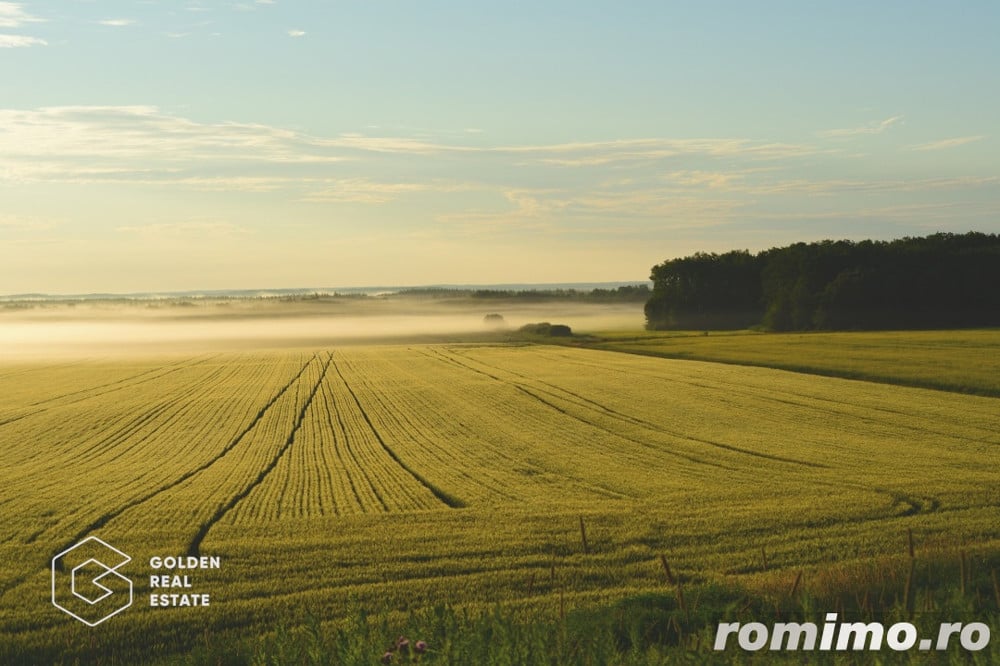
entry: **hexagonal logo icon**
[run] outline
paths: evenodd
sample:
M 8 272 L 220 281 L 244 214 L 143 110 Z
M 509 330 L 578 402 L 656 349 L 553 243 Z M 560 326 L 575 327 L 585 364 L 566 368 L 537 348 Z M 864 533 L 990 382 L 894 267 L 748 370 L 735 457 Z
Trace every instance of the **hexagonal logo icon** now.
M 52 561 L 52 603 L 59 609 L 92 628 L 131 606 L 133 601 L 133 585 L 131 580 L 117 571 L 133 558 L 94 536 L 85 539 L 56 555 Z

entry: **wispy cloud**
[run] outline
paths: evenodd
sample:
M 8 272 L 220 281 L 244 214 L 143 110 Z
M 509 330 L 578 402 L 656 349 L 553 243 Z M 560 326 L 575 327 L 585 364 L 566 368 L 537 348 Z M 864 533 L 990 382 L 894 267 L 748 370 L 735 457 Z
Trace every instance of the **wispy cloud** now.
M 833 129 L 822 131 L 818 133 L 820 136 L 834 138 L 845 138 L 857 136 L 880 134 L 895 125 L 902 122 L 904 117 L 901 115 L 895 115 L 879 122 L 870 123 L 864 126 L 851 128 Z
M 29 23 L 43 22 L 44 19 L 28 14 L 20 3 L 6 2 L 0 2 L 0 28 L 20 28 Z M 43 39 L 33 36 L 14 34 L 0 34 L 0 48 L 20 48 L 34 46 L 44 46 L 48 43 Z
M 168 235 L 175 236 L 179 235 L 192 236 L 224 236 L 249 233 L 248 229 L 226 221 L 200 220 L 165 223 L 156 223 L 141 225 L 127 225 L 118 227 L 117 231 L 124 233 L 164 236 Z
M 287 31 L 287 35 L 291 37 L 296 38 L 304 36 L 307 34 L 305 31 L 296 29 L 291 29 Z
M 981 188 L 974 198 L 1000 197 L 1000 177 L 992 175 L 906 179 L 891 176 L 865 179 L 831 169 L 827 156 L 842 160 L 845 153 L 813 145 L 734 138 L 675 139 L 647 138 L 523 145 L 490 145 L 457 129 L 421 137 L 351 134 L 316 136 L 285 128 L 253 123 L 195 121 L 148 106 L 110 107 L 79 106 L 0 111 L 0 184 L 23 183 L 78 184 L 112 188 L 169 188 L 208 195 L 191 198 L 245 206 L 247 201 L 293 209 L 307 217 L 350 205 L 358 220 L 390 214 L 378 208 L 395 201 L 405 201 L 407 213 L 431 223 L 426 233 L 491 238 L 521 232 L 562 238 L 572 233 L 609 234 L 627 228 L 650 234 L 676 229 L 715 228 L 753 218 L 819 219 L 816 215 L 842 215 L 842 210 L 876 210 L 891 205 L 965 200 L 971 188 Z M 149 227 L 122 220 L 121 232 L 151 234 L 237 233 L 217 220 L 166 221 Z M 930 154 L 911 153 L 913 160 L 930 160 Z
M 22 4 L 10 2 L 0 2 L 0 28 L 17 28 L 27 23 L 42 22 L 44 19 L 31 15 L 25 12 Z
M 254 192 L 259 193 L 276 191 L 294 185 L 303 184 L 303 179 L 295 179 L 287 177 L 259 176 L 196 176 L 174 177 L 168 172 L 151 172 L 147 178 L 134 173 L 127 172 L 119 176 L 112 174 L 84 173 L 62 181 L 80 184 L 117 184 L 168 187 L 176 187 L 205 192 Z
M 330 182 L 324 187 L 309 192 L 301 200 L 313 203 L 356 203 L 379 204 L 388 202 L 403 194 L 423 192 L 457 192 L 475 189 L 475 185 L 440 181 L 416 182 L 399 182 L 393 183 L 379 182 L 361 178 L 349 178 Z
M 48 230 L 56 226 L 55 222 L 51 220 L 32 217 L 5 215 L 0 215 L 0 230 L 33 231 Z
M 806 209 L 794 211 L 766 209 L 744 211 L 740 216 L 746 219 L 787 222 L 816 221 L 839 221 L 852 223 L 878 221 L 904 224 L 908 227 L 916 226 L 929 232 L 942 231 L 943 220 L 951 220 L 956 218 L 979 219 L 988 222 L 994 220 L 1000 211 L 1000 201 L 974 201 L 962 198 L 954 201 L 945 201 L 922 204 L 894 204 L 874 206 L 852 199 L 838 200 L 832 210 L 812 210 Z
M 575 167 L 600 166 L 618 162 L 645 162 L 683 156 L 698 156 L 719 158 L 734 157 L 743 157 L 759 160 L 792 158 L 828 152 L 809 145 L 755 141 L 747 139 L 671 139 L 654 138 L 650 139 L 632 139 L 596 142 L 581 142 L 545 145 L 504 147 L 492 149 L 501 152 L 519 153 L 532 156 L 540 162 L 551 165 Z
M 743 173 L 732 172 L 688 171 L 675 171 L 666 175 L 665 179 L 670 183 L 697 188 L 704 187 L 711 189 L 729 189 L 738 183 L 742 183 L 745 177 Z
M 659 174 L 656 181 L 662 191 L 681 196 L 717 195 L 728 194 L 762 200 L 800 195 L 815 197 L 833 197 L 852 194 L 865 195 L 925 193 L 932 191 L 956 191 L 1000 186 L 1000 176 L 972 176 L 908 179 L 874 178 L 868 179 L 795 177 L 796 172 L 786 167 L 733 167 L 722 170 L 678 170 Z M 600 182 L 601 189 L 633 191 L 648 185 L 653 181 L 627 178 Z
M 20 35 L 0 34 L 0 48 L 14 48 L 36 46 L 41 46 L 48 45 L 46 41 L 42 39 L 30 36 Z
M 438 215 L 436 219 L 442 226 L 439 234 L 483 237 L 497 237 L 525 232 L 555 237 L 578 237 L 582 234 L 612 237 L 618 237 L 627 231 L 632 232 L 671 230 L 714 227 L 738 219 L 748 202 L 742 200 L 680 195 L 666 190 L 651 188 L 638 188 L 630 190 L 602 190 L 582 192 L 572 189 L 547 189 L 519 188 L 503 191 L 504 204 L 490 210 L 477 209 Z
M 923 151 L 940 150 L 952 148 L 976 142 L 984 139 L 986 135 L 976 135 L 974 136 L 968 136 L 945 139 L 912 146 L 910 150 Z
M 971 188 L 994 186 L 1000 184 L 1000 177 L 947 177 L 949 178 L 856 180 L 842 179 L 816 180 L 800 179 L 776 180 L 745 186 L 741 189 L 748 193 L 761 195 L 768 194 L 773 195 L 792 194 L 829 195 L 849 193 L 905 193 L 926 192 L 930 190 L 957 190 Z
M 133 25 L 137 22 L 133 19 L 123 18 L 114 18 L 110 19 L 105 19 L 97 22 L 101 25 L 113 27 L 124 27 Z
M 146 181 L 142 184 L 149 184 L 188 187 L 195 190 L 215 192 L 272 192 L 288 186 L 293 183 L 301 183 L 302 179 L 294 179 L 286 177 L 258 176 L 242 176 L 210 177 L 199 176 L 195 177 L 156 179 Z
M 477 146 L 406 137 L 369 136 L 356 133 L 347 133 L 335 138 L 322 140 L 323 145 L 370 152 L 419 154 L 448 153 L 461 153 L 518 156 L 541 164 L 572 167 L 599 166 L 620 162 L 646 162 L 679 156 L 730 157 L 744 157 L 757 160 L 765 160 L 801 157 L 832 152 L 809 145 L 753 141 L 748 139 L 628 139 L 593 142 L 574 142 L 549 144 Z M 463 136 L 476 133 L 462 132 Z
M 230 122 L 200 123 L 163 113 L 154 107 L 131 106 L 127 107 L 53 107 L 34 110 L 0 110 L 0 158 L 11 160 L 23 158 L 26 164 L 38 164 L 47 161 L 85 160 L 88 166 L 119 166 L 125 163 L 144 163 L 147 168 L 154 165 L 175 166 L 198 160 L 219 160 L 247 162 L 300 163 L 334 162 L 347 159 L 317 139 L 288 130 L 262 125 Z
M 426 154 L 470 150 L 464 147 L 449 145 L 405 137 L 377 136 L 369 136 L 356 133 L 346 133 L 334 138 L 320 140 L 320 144 L 332 148 L 340 148 L 366 152 L 383 153 Z

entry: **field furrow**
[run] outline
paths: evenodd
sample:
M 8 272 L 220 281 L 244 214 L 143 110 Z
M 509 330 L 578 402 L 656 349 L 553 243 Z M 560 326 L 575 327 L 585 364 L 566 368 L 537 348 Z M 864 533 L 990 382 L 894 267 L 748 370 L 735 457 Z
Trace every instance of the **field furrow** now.
M 385 352 L 376 359 L 356 353 L 348 366 L 367 389 L 360 394 L 373 405 L 368 412 L 376 414 L 385 432 L 403 445 L 398 449 L 453 493 L 472 502 L 494 503 L 512 495 L 523 497 L 538 495 L 570 501 L 628 496 L 635 489 L 614 479 L 599 483 L 594 476 L 613 473 L 644 454 L 645 442 L 636 442 L 553 409 L 514 387 L 484 376 L 435 352 L 420 358 L 418 367 L 410 354 L 408 368 L 427 381 L 409 376 L 406 382 L 380 382 L 379 377 L 399 377 L 401 369 L 388 364 L 395 356 Z M 614 457 L 608 454 L 607 447 L 614 442 L 621 442 Z M 518 414 L 516 419 L 503 418 L 503 413 Z M 664 455 L 656 452 L 654 458 L 661 461 Z M 412 427 L 423 421 L 428 427 Z M 493 493 L 493 487 L 504 489 Z
M 263 483 L 294 444 L 296 435 L 300 428 L 331 363 L 331 359 L 328 355 L 308 393 L 302 400 L 294 422 L 283 443 L 278 447 L 273 456 L 248 483 L 241 488 L 216 510 L 214 514 L 201 524 L 188 546 L 188 553 L 197 555 L 202 542 L 212 527 L 225 517 L 225 515 L 241 502 Z
M 270 478 L 255 489 L 233 513 L 233 519 L 238 524 L 242 521 L 270 520 L 311 515 L 392 512 L 427 509 L 443 506 L 442 502 L 424 482 L 400 464 L 360 405 L 357 397 L 344 378 L 335 353 L 325 377 L 304 416 L 302 427 L 296 432 L 294 450 L 277 464 Z
M 220 460 L 235 447 L 253 430 L 268 411 L 296 382 L 312 361 L 311 359 L 283 386 L 254 414 L 245 427 L 213 457 L 185 471 L 175 478 L 138 497 L 132 498 L 113 510 L 100 516 L 93 522 L 89 524 L 77 535 L 76 541 L 98 529 L 126 511 L 142 504 L 178 486 L 197 474 L 207 469 Z M 191 442 L 197 447 L 223 425 L 208 419 L 203 419 L 204 427 L 194 433 Z M 255 373 L 244 378 L 252 384 L 262 380 L 266 386 L 271 378 L 264 367 L 260 367 Z M 219 416 L 232 419 L 233 414 Z
M 398 451 L 439 485 L 469 503 L 494 503 L 502 499 L 517 501 L 531 494 L 576 497 L 593 493 L 595 499 L 616 494 L 587 480 L 575 479 L 572 474 L 542 467 L 518 450 L 527 442 L 525 434 L 536 436 L 523 421 L 521 435 L 506 430 L 509 424 L 497 416 L 497 404 L 502 403 L 511 408 L 516 407 L 506 395 L 499 395 L 467 369 L 455 368 L 433 357 L 421 361 L 420 374 L 427 378 L 427 384 L 392 382 L 401 370 L 386 361 L 393 359 L 391 353 L 384 359 L 357 354 L 345 367 L 351 372 L 352 380 L 361 383 L 365 390 L 359 393 L 370 406 L 367 410 L 379 420 L 380 428 L 396 443 Z M 433 394 L 434 386 L 448 388 L 440 395 Z M 526 412 L 522 416 L 527 420 L 531 415 Z
M 308 360 L 297 358 L 295 364 L 285 370 L 292 370 L 291 376 L 285 375 L 280 384 L 273 383 L 256 387 L 260 392 L 253 410 L 237 432 L 233 433 L 216 451 L 214 455 L 187 469 L 166 487 L 125 511 L 113 523 L 123 529 L 140 524 L 155 516 L 161 525 L 177 528 L 187 533 L 185 547 L 213 516 L 245 491 L 248 484 L 265 470 L 286 442 L 305 403 L 322 370 L 321 360 L 313 354 Z
M 237 358 L 187 370 L 182 380 L 158 387 L 159 391 L 135 392 L 115 407 L 124 413 L 135 412 L 132 400 L 148 401 L 152 395 L 163 395 L 169 405 L 143 421 L 143 426 L 120 432 L 123 438 L 108 441 L 104 458 L 79 461 L 68 455 L 63 463 L 57 454 L 54 461 L 37 458 L 6 470 L 0 509 L 8 511 L 16 504 L 23 520 L 3 523 L 10 532 L 4 537 L 29 543 L 50 537 L 66 543 L 99 529 L 112 529 L 116 518 L 127 512 L 139 517 L 140 524 L 161 526 L 171 524 L 162 514 L 150 513 L 141 505 L 175 487 L 225 453 L 225 438 L 240 438 L 233 430 L 253 428 L 254 413 L 261 405 L 253 405 L 242 390 L 233 390 L 250 382 L 270 390 L 286 371 L 299 368 L 286 364 L 295 357 L 279 357 L 264 363 L 246 363 Z M 32 450 L 43 450 L 56 434 L 40 430 L 26 433 Z M 2 587 L 11 588 L 27 574 L 26 570 Z M 72 405 L 58 407 L 72 412 L 81 408 Z M 120 419 L 112 416 L 107 422 L 115 425 Z M 77 444 L 89 449 L 86 441 Z M 73 414 L 80 423 L 84 417 Z
M 816 378 L 770 370 L 674 361 L 658 366 L 643 359 L 619 355 L 582 355 L 562 348 L 540 350 L 533 364 L 527 355 L 502 356 L 494 351 L 471 349 L 459 352 L 462 356 L 517 373 L 516 382 L 539 381 L 572 388 L 574 393 L 585 395 L 591 386 L 602 405 L 618 413 L 627 414 L 664 433 L 681 434 L 690 442 L 709 441 L 751 450 L 763 455 L 785 457 L 792 450 L 798 459 L 829 470 L 819 475 L 834 480 L 843 477 L 843 470 L 850 469 L 855 476 L 877 481 L 879 468 L 899 469 L 902 477 L 926 475 L 937 463 L 936 454 L 967 470 L 970 480 L 983 478 L 977 463 L 990 450 L 996 451 L 1000 420 L 989 398 L 966 400 L 959 396 L 846 380 L 816 382 Z M 636 394 L 664 396 L 657 402 L 638 409 L 628 396 Z M 615 385 L 615 376 L 632 383 L 631 391 L 621 392 L 605 388 Z M 945 417 L 950 403 L 961 419 Z M 931 455 L 913 456 L 906 453 L 912 447 Z M 629 426 L 623 421 L 614 427 L 626 433 Z M 843 406 L 831 410 L 831 400 Z
M 459 363 L 496 381 L 513 385 L 524 394 L 561 413 L 576 419 L 589 426 L 622 436 L 641 446 L 647 441 L 651 433 L 658 433 L 670 437 L 749 456 L 809 467 L 826 467 L 821 463 L 796 459 L 742 448 L 733 444 L 696 437 L 638 417 L 628 415 L 579 394 L 562 390 L 546 382 L 533 381 L 524 384 L 524 376 L 480 363 L 479 366 L 492 367 L 494 373 L 459 361 Z M 676 451 L 664 450 L 667 454 L 685 458 L 689 461 L 726 468 L 726 466 L 706 459 L 687 456 Z M 623 434 L 637 426 L 641 428 L 635 436 L 628 436 Z M 736 469 L 740 462 L 734 459 L 733 466 L 727 469 Z M 555 387 L 556 392 L 544 387 Z
M 525 462 L 507 454 L 502 448 L 489 448 L 484 445 L 489 428 L 478 428 L 472 424 L 479 416 L 465 401 L 469 394 L 463 384 L 467 373 L 442 372 L 440 365 L 435 359 L 427 363 L 422 350 L 410 363 L 400 364 L 391 355 L 377 360 L 355 354 L 343 366 L 373 405 L 369 411 L 377 413 L 385 431 L 407 455 L 421 455 L 421 465 L 437 474 L 446 469 L 453 470 L 454 477 L 445 484 L 463 497 L 515 500 L 522 496 L 512 490 L 511 483 L 514 478 L 507 470 Z
M 82 380 L 88 380 L 95 375 L 93 369 L 75 368 L 79 372 L 69 376 L 58 376 L 54 379 L 59 383 L 54 387 L 48 384 L 39 384 L 40 377 L 32 377 L 33 382 L 24 382 L 25 386 L 18 392 L 12 392 L 11 401 L 0 414 L 0 428 L 11 423 L 34 417 L 43 416 L 55 407 L 96 399 L 120 391 L 131 389 L 150 382 L 160 383 L 166 376 L 198 364 L 208 362 L 210 357 L 196 360 L 182 360 L 162 367 L 158 365 L 146 370 L 106 383 L 78 388 Z M 53 396 L 35 399 L 41 391 L 45 392 L 40 395 L 48 395 L 50 390 L 60 391 L 59 386 L 64 386 L 65 393 Z M 11 408 L 19 398 L 26 403 L 19 409 Z

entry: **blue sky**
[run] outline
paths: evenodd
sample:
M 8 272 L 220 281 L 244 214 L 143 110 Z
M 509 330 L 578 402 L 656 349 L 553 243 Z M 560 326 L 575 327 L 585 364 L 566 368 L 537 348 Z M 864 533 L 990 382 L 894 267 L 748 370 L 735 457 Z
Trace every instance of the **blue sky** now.
M 1000 92 L 999 5 L 992 2 L 767 2 L 297 2 L 65 1 L 0 3 L 0 293 L 101 291 L 646 279 L 653 263 L 700 250 L 754 249 L 824 238 L 888 238 L 944 231 L 1000 231 Z

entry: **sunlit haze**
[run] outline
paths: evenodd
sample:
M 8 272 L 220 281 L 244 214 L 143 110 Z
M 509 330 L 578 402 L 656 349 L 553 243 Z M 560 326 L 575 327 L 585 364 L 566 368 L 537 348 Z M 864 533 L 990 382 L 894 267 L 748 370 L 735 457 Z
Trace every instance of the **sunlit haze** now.
M 670 2 L 302 2 L 289 0 L 0 2 L 0 294 L 116 292 L 162 290 L 644 280 L 655 263 L 697 251 L 751 250 L 826 238 L 893 238 L 945 231 L 1000 231 L 998 3 Z
M 202 300 L 180 304 L 141 301 L 124 304 L 102 301 L 38 304 L 4 310 L 0 335 L 0 348 L 7 360 L 201 353 L 211 351 L 254 350 L 368 343 L 405 343 L 448 340 L 450 335 L 473 341 L 486 334 L 492 340 L 501 339 L 526 324 L 544 321 L 563 323 L 578 332 L 641 328 L 643 321 L 641 303 L 596 304 L 563 302 L 518 303 L 507 300 L 422 299 L 408 298 L 313 301 L 303 300 L 281 302 L 251 299 L 217 302 Z M 497 326 L 484 324 L 484 313 L 502 311 L 502 323 Z

